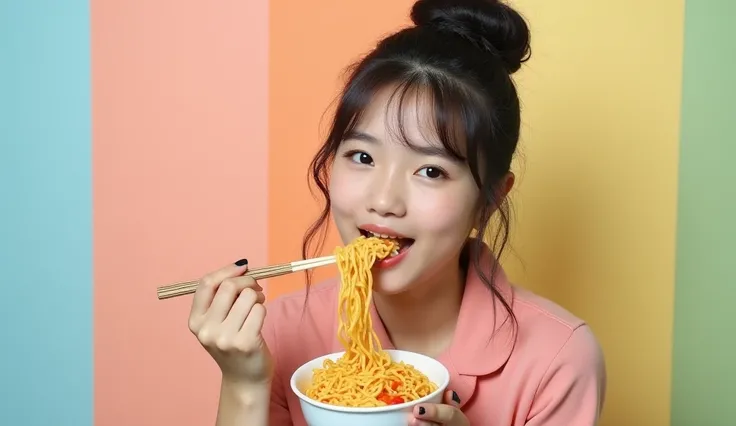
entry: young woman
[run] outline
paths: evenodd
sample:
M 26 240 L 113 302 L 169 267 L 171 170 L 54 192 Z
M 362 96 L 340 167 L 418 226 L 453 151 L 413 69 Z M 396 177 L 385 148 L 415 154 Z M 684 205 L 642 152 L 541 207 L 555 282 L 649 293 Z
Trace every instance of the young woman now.
M 410 11 L 414 25 L 387 37 L 354 67 L 338 104 L 329 135 L 311 164 L 311 174 L 326 200 L 323 213 L 305 237 L 304 254 L 321 244 L 312 244 L 331 216 L 345 244 L 362 234 L 401 237 L 401 253 L 375 265 L 373 324 L 384 348 L 400 348 L 438 358 L 452 373 L 444 404 L 426 404 L 415 408 L 410 425 L 587 426 L 596 424 L 603 404 L 606 377 L 602 352 L 588 325 L 552 302 L 510 285 L 498 261 L 508 238 L 509 218 L 506 197 L 515 180 L 510 168 L 521 128 L 519 100 L 511 76 L 529 56 L 529 30 L 523 18 L 509 6 L 494 0 L 418 0 Z M 195 295 L 189 320 L 190 328 L 220 367 L 223 375 L 217 425 L 305 425 L 298 402 L 288 383 L 292 372 L 304 362 L 342 349 L 336 337 L 337 279 L 322 283 L 304 292 L 270 301 L 267 315 L 262 288 L 245 275 L 248 261 L 240 260 L 204 277 Z M 489 235 L 489 245 L 471 235 Z

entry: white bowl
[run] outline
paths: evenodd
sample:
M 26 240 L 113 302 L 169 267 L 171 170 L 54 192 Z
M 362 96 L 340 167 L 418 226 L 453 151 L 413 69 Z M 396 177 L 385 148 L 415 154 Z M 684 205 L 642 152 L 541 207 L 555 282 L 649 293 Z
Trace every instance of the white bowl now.
M 449 372 L 439 361 L 417 353 L 397 350 L 387 350 L 392 360 L 396 362 L 404 362 L 413 366 L 428 377 L 438 388 L 430 394 L 414 401 L 389 406 L 364 408 L 336 406 L 319 402 L 307 397 L 304 391 L 311 383 L 314 369 L 322 368 L 325 359 L 337 360 L 344 352 L 329 354 L 315 359 L 304 364 L 293 373 L 290 382 L 292 390 L 300 400 L 300 404 L 306 423 L 310 426 L 373 426 L 377 425 L 386 426 L 407 426 L 414 406 L 424 403 L 442 403 L 443 395 L 448 386 L 450 377 Z

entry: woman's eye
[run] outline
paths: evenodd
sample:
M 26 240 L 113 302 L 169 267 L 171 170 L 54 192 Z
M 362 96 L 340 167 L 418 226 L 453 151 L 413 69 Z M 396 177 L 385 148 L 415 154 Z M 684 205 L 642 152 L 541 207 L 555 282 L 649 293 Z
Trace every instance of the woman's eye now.
M 350 155 L 351 160 L 355 162 L 360 164 L 371 165 L 373 164 L 373 160 L 371 156 L 368 154 L 364 152 L 355 152 Z
M 421 169 L 417 172 L 419 175 L 427 177 L 431 179 L 437 179 L 445 176 L 445 174 L 443 170 L 437 167 L 433 167 L 429 166 L 431 167 L 425 167 Z

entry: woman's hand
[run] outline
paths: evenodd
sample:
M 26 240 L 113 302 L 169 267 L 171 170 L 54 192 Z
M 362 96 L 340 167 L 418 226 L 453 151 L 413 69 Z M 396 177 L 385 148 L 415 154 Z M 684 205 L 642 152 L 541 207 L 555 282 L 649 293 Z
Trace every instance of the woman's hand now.
M 200 281 L 193 300 L 189 321 L 189 328 L 197 337 L 199 341 L 211 355 L 219 366 L 223 375 L 223 381 L 238 386 L 250 386 L 269 383 L 272 376 L 273 366 L 271 355 L 261 335 L 261 331 L 266 313 L 264 305 L 265 297 L 260 286 L 251 277 L 243 276 L 247 270 L 247 260 L 244 259 L 205 276 Z
M 454 391 L 447 391 L 444 395 L 444 404 L 422 404 L 414 408 L 413 413 L 415 418 L 410 422 L 410 426 L 435 426 L 439 425 L 448 426 L 470 426 L 469 421 L 459 408 L 460 403 L 460 399 Z

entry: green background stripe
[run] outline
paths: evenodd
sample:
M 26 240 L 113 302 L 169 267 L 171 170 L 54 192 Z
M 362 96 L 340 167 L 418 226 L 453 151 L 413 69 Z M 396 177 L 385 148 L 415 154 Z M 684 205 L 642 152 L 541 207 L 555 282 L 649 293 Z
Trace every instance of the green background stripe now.
M 672 426 L 736 426 L 736 285 L 736 95 L 736 3 L 732 0 L 689 0 L 686 4 L 678 214 L 672 398 Z

